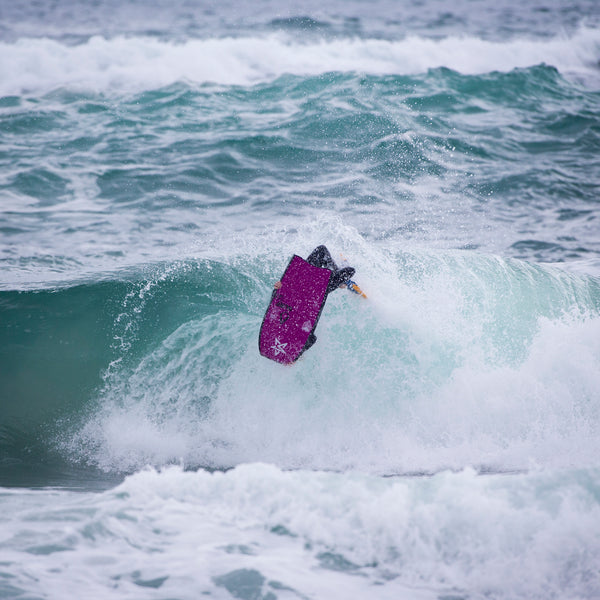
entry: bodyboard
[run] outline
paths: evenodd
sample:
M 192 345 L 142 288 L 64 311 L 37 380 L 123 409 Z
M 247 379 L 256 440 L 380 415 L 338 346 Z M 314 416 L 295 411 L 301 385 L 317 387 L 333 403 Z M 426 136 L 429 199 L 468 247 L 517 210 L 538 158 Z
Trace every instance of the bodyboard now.
M 281 279 L 281 288 L 274 291 L 262 323 L 259 336 L 259 350 L 261 355 L 282 364 L 289 364 L 295 362 L 303 352 L 309 337 L 318 321 L 327 296 L 327 289 L 331 275 L 331 270 L 314 266 L 295 254 L 290 261 Z

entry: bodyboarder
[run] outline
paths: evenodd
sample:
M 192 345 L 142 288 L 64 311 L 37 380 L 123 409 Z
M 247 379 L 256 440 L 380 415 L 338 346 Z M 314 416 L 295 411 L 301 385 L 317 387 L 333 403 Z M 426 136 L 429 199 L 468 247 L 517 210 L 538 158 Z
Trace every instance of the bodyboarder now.
M 327 289 L 327 295 L 336 289 L 346 287 L 350 290 L 367 298 L 357 285 L 351 278 L 355 273 L 355 269 L 351 267 L 346 267 L 339 269 L 326 246 L 320 245 L 310 253 L 306 260 L 311 265 L 321 268 L 326 268 L 332 271 Z M 307 350 L 316 342 L 317 338 L 313 329 L 309 336 L 303 351 Z M 274 286 L 275 290 L 281 288 L 281 281 L 277 281 Z

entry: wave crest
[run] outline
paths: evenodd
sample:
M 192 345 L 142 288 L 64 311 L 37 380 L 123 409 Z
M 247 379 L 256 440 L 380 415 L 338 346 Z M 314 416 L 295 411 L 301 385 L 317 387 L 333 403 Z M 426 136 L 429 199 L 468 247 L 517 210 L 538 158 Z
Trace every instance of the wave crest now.
M 179 43 L 147 37 L 116 37 L 108 39 L 96 35 L 80 45 L 69 45 L 50 39 L 21 39 L 14 43 L 0 43 L 0 52 L 5 58 L 0 68 L 0 93 L 5 95 L 45 91 L 62 87 L 91 89 L 95 91 L 152 89 L 183 81 L 199 84 L 246 85 L 272 80 L 285 74 L 308 76 L 331 72 L 361 72 L 378 75 L 413 75 L 434 68 L 445 67 L 466 74 L 479 74 L 495 71 L 506 71 L 542 64 L 552 65 L 563 73 L 595 76 L 600 52 L 600 29 L 581 27 L 572 37 L 558 37 L 546 40 L 514 39 L 500 43 L 473 37 L 449 37 L 437 40 L 412 35 L 400 40 L 348 38 L 312 41 L 303 43 L 282 33 L 255 37 L 192 39 Z

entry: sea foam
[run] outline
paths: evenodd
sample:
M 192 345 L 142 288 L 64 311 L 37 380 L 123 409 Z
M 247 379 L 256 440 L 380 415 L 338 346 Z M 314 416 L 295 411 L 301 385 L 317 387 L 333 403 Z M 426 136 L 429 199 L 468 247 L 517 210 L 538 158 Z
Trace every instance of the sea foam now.
M 3 524 L 7 540 L 3 545 L 4 563 L 19 565 L 10 581 L 13 589 L 60 599 L 66 580 L 76 595 L 97 598 L 116 593 L 123 598 L 156 597 L 145 592 L 160 589 L 160 597 L 196 598 L 201 594 L 222 597 L 221 587 L 239 598 L 347 598 L 353 596 L 403 600 L 453 598 L 591 598 L 600 592 L 597 564 L 599 559 L 600 514 L 592 472 L 579 471 L 571 474 L 497 475 L 479 476 L 471 470 L 412 478 L 379 478 L 353 473 L 287 471 L 265 464 L 245 464 L 224 473 L 186 472 L 177 467 L 139 472 L 114 489 L 98 495 L 49 490 L 1 494 L 0 504 L 12 517 Z
M 596 71 L 600 44 L 600 29 L 582 27 L 573 36 L 539 40 L 520 38 L 499 42 L 472 37 L 449 37 L 437 40 L 412 35 L 398 40 L 346 38 L 304 42 L 279 34 L 251 37 L 193 39 L 180 43 L 148 37 L 92 37 L 82 44 L 70 45 L 48 38 L 23 38 L 14 43 L 0 43 L 0 94 L 5 95 L 47 91 L 57 88 L 81 88 L 95 91 L 152 89 L 183 81 L 195 84 L 248 85 L 271 80 L 285 74 L 308 76 L 335 71 L 361 72 L 379 75 L 412 75 L 442 66 L 466 74 L 479 74 L 494 71 L 506 71 L 543 64 L 554 66 L 562 72 L 592 77 Z

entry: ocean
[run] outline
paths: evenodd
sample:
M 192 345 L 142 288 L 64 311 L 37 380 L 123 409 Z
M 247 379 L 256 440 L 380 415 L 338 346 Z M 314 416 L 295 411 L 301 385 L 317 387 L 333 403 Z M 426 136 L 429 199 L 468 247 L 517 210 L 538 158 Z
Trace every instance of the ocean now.
M 0 599 L 271 600 L 591 600 L 600 598 L 600 4 L 595 0 L 454 0 L 216 1 L 202 0 L 0 1 Z M 274 286 L 294 253 L 305 257 L 320 243 L 353 267 L 367 300 L 341 290 L 330 294 L 317 329 L 318 342 L 292 366 L 281 366 L 258 355 L 258 332 Z

